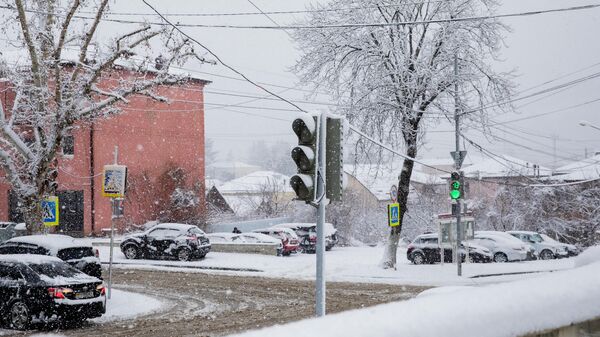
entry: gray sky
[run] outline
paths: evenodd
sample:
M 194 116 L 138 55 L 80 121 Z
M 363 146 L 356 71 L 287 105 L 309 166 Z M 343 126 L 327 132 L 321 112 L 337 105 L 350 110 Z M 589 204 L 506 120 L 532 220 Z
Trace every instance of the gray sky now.
M 600 9 L 586 11 L 562 13 L 506 19 L 506 23 L 512 27 L 512 32 L 506 34 L 506 46 L 502 52 L 504 60 L 496 66 L 503 70 L 515 69 L 518 76 L 515 80 L 520 91 L 600 62 L 600 45 L 595 33 L 600 23 Z M 504 153 L 549 166 L 554 164 L 553 137 L 558 137 L 556 141 L 557 165 L 563 164 L 570 158 L 582 158 L 586 151 L 600 150 L 600 131 L 578 125 L 579 120 L 584 119 L 600 125 L 600 119 L 596 111 L 600 106 L 600 102 L 506 125 L 519 130 L 510 129 L 498 132 L 500 137 L 532 149 L 528 150 L 507 142 L 486 140 L 478 131 L 468 131 L 470 136 L 495 153 Z M 207 137 L 213 138 L 218 149 L 225 155 L 230 151 L 241 151 L 254 140 L 263 139 L 268 142 L 294 141 L 289 122 L 294 114 L 286 111 L 270 111 L 240 107 L 221 108 L 210 104 L 236 104 L 269 108 L 294 109 L 283 103 L 262 100 L 250 102 L 248 98 L 219 95 L 226 90 L 247 93 L 251 95 L 264 95 L 246 82 L 208 76 L 213 82 L 206 90 L 206 117 Z M 202 41 L 227 62 L 257 81 L 297 88 L 297 79 L 289 70 L 300 55 L 285 31 L 211 29 L 207 28 L 187 28 L 186 32 Z M 600 80 L 591 80 L 518 109 L 518 113 L 495 117 L 499 121 L 507 121 L 543 113 L 600 98 L 597 88 Z M 153 1 L 160 10 L 166 12 L 191 12 L 206 13 L 255 12 L 255 8 L 246 0 L 222 1 Z M 589 1 L 531 0 L 504 0 L 501 12 L 512 12 L 562 7 L 590 3 Z M 421 150 L 420 157 L 447 157 L 453 146 L 453 133 L 431 133 L 426 138 L 426 144 Z M 269 19 L 263 16 L 244 16 L 246 17 L 178 18 L 183 22 L 252 24 L 271 25 Z M 264 11 L 301 10 L 312 1 L 293 1 L 253 0 Z M 306 92 L 274 87 L 269 87 L 288 99 L 305 100 Z M 599 65 L 546 85 L 551 86 L 600 71 Z M 203 66 L 203 70 L 229 76 L 237 76 L 220 66 Z M 291 23 L 295 17 L 288 15 L 272 15 L 279 24 Z M 451 130 L 452 126 L 444 122 L 435 131 Z M 323 108 L 323 106 L 298 103 L 305 109 Z M 326 96 L 316 96 L 313 100 L 331 102 Z M 477 154 L 476 150 L 469 147 L 471 154 Z M 516 104 L 529 103 L 532 99 Z M 527 93 L 545 88 L 541 87 Z
M 569 76 L 528 92 L 529 93 L 600 71 L 600 43 L 596 33 L 600 24 L 600 9 L 504 19 L 513 31 L 506 34 L 506 45 L 502 52 L 503 60 L 495 66 L 502 70 L 516 69 L 517 92 L 565 75 Z M 213 73 L 219 75 L 200 74 L 205 78 L 214 82 L 206 88 L 206 136 L 212 139 L 223 160 L 230 153 L 241 154 L 237 158 L 243 159 L 250 144 L 257 139 L 268 143 L 295 142 L 290 126 L 295 112 L 268 109 L 294 110 L 290 105 L 274 100 L 260 100 L 230 95 L 269 96 L 247 82 L 220 77 L 240 77 L 221 66 L 189 64 L 190 69 Z M 333 103 L 327 96 L 317 94 L 313 97 L 306 97 L 308 88 L 299 86 L 296 76 L 289 71 L 300 54 L 286 32 L 274 30 L 242 30 L 210 28 L 184 28 L 185 32 L 204 43 L 225 61 L 256 81 L 269 84 L 268 88 L 291 100 L 308 100 Z M 507 124 L 512 129 L 494 130 L 498 136 L 531 149 L 527 150 L 511 143 L 488 139 L 475 130 L 467 131 L 468 135 L 496 154 L 507 154 L 547 166 L 554 165 L 552 137 L 556 137 L 557 166 L 566 163 L 569 158 L 581 159 L 586 151 L 600 150 L 600 130 L 579 126 L 578 121 L 584 119 L 600 126 L 599 101 L 584 106 Z M 528 104 L 518 109 L 518 113 L 494 117 L 498 121 L 506 121 L 533 116 L 600 98 L 599 79 L 593 79 L 561 92 L 555 93 L 536 102 L 532 98 L 516 105 Z M 171 0 L 167 1 L 149 0 L 162 13 L 218 13 L 257 12 L 247 0 L 207 1 Z M 594 3 L 590 0 L 502 0 L 501 13 L 554 8 Z M 272 25 L 269 19 L 261 15 L 247 16 L 187 17 L 169 17 L 176 22 L 189 23 L 257 25 Z M 418 157 L 449 157 L 448 152 L 454 147 L 453 133 L 438 132 L 428 134 Z M 251 0 L 264 11 L 301 10 L 318 0 L 277 1 L 273 0 Z M 112 3 L 112 11 L 119 12 L 152 13 L 140 0 L 121 1 Z M 103 26 L 105 32 L 121 32 L 131 29 L 125 25 L 110 23 Z M 290 15 L 272 15 L 279 24 L 288 24 L 301 17 Z M 302 103 L 297 103 L 307 111 L 327 106 Z M 434 131 L 451 130 L 453 126 L 444 121 Z M 477 149 L 466 147 L 476 161 Z M 158 17 L 148 16 L 149 21 L 159 21 Z M 139 21 L 143 17 L 122 17 Z

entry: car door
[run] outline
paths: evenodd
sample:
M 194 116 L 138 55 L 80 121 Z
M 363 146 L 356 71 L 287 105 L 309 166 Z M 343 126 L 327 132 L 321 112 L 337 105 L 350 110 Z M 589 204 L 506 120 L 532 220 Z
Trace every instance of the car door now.
M 12 264 L 8 263 L 4 263 L 0 262 L 0 312 L 4 318 L 6 316 L 6 310 L 9 308 L 5 307 L 10 303 L 10 301 L 15 298 L 19 298 L 19 294 L 20 284 L 22 277 L 18 271 L 17 267 Z
M 159 228 L 154 230 L 148 234 L 149 241 L 148 242 L 148 246 L 155 255 L 159 256 L 163 256 L 175 254 L 172 250 L 172 244 L 176 244 L 175 243 L 176 238 L 182 234 L 179 230 L 175 229 L 167 228 Z
M 422 249 L 424 253 L 427 262 L 435 262 L 440 260 L 438 242 L 437 243 L 437 238 L 422 238 L 421 240 L 423 243 L 423 247 Z

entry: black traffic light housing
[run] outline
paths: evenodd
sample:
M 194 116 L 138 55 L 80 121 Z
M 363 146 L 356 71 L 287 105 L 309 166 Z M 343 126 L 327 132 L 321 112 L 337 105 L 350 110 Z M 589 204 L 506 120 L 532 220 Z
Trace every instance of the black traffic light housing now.
M 290 184 L 292 188 L 296 193 L 297 199 L 302 200 L 308 203 L 315 199 L 315 190 L 316 184 L 315 180 L 317 147 L 317 116 L 304 116 L 294 120 L 292 124 L 292 129 L 298 138 L 298 146 L 294 147 L 291 152 L 291 156 L 297 166 L 297 174 L 290 178 Z
M 456 171 L 455 171 L 451 173 L 450 180 L 450 189 L 449 194 L 451 199 L 454 200 L 462 199 L 463 197 L 463 188 L 462 177 L 460 173 Z

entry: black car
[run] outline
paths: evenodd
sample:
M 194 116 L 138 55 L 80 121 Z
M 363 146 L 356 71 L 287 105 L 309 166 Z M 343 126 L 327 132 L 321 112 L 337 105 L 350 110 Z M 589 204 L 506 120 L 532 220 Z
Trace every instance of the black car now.
M 121 250 L 127 259 L 148 258 L 175 258 L 183 261 L 187 261 L 196 258 L 203 258 L 207 255 L 211 248 L 210 242 L 203 231 L 196 226 L 183 224 L 169 223 L 164 223 L 155 226 L 148 230 L 142 233 L 130 235 L 124 238 L 120 246 Z
M 415 264 L 429 264 L 436 263 L 441 261 L 441 254 L 440 247 L 438 243 L 438 234 L 434 233 L 432 234 L 426 234 L 418 236 L 407 248 L 407 259 Z M 474 247 L 469 247 L 469 255 L 472 262 L 490 262 L 491 258 L 484 253 L 480 254 Z M 444 262 L 453 262 L 453 255 L 451 245 L 447 245 L 444 249 Z M 466 252 L 463 246 L 460 250 L 461 260 L 464 261 L 466 257 Z
M 35 235 L 15 237 L 1 244 L 0 245 L 0 254 L 32 254 L 45 255 L 57 257 L 83 272 L 91 276 L 102 279 L 102 271 L 98 250 L 93 248 L 91 245 L 80 242 L 69 236 L 52 234 L 45 235 Z
M 106 302 L 105 289 L 101 280 L 83 273 L 55 257 L 36 255 L 0 255 L 0 318 L 7 327 L 20 330 L 29 328 L 33 320 L 44 322 L 73 322 L 102 316 L 106 311 Z

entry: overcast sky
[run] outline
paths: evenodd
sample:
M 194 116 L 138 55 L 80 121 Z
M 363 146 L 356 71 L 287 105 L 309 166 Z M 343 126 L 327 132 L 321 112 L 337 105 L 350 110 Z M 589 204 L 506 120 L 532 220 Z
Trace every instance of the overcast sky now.
M 545 86 L 551 86 L 600 71 L 600 65 L 589 67 L 600 62 L 600 43 L 596 33 L 600 25 L 600 9 L 504 19 L 513 31 L 506 34 L 506 46 L 502 52 L 504 62 L 496 66 L 503 70 L 516 69 L 518 92 L 562 76 L 573 74 Z M 229 150 L 241 151 L 254 140 L 263 138 L 266 142 L 295 141 L 289 128 L 293 112 L 253 109 L 249 107 L 294 109 L 283 103 L 262 100 L 250 102 L 251 98 L 224 96 L 222 91 L 234 91 L 238 94 L 265 95 L 248 83 L 206 75 L 214 82 L 206 89 L 206 119 L 207 137 L 213 138 L 224 159 Z M 530 150 L 499 140 L 488 142 L 476 129 L 467 133 L 495 153 L 503 153 L 548 166 L 554 165 L 554 137 L 556 137 L 556 165 L 564 164 L 569 158 L 582 158 L 587 148 L 588 154 L 600 148 L 600 130 L 579 126 L 578 121 L 584 119 L 599 125 L 600 102 L 508 124 L 512 128 L 497 134 L 511 142 L 531 148 Z M 300 55 L 285 31 L 213 29 L 209 28 L 189 28 L 184 30 L 210 47 L 224 60 L 257 81 L 289 87 L 299 87 L 296 77 L 289 70 Z M 531 103 L 519 109 L 518 113 L 495 117 L 496 121 L 507 121 L 553 111 L 600 98 L 599 79 L 594 79 L 534 103 L 532 99 L 520 103 Z M 152 2 L 163 12 L 214 13 L 255 12 L 255 8 L 246 0 L 210 1 L 156 1 Z M 505 0 L 500 11 L 504 13 L 563 7 L 591 3 L 591 1 L 530 0 Z M 453 134 L 440 132 L 426 135 L 426 144 L 421 150 L 420 157 L 449 157 L 448 153 L 453 147 Z M 256 16 L 203 18 L 177 18 L 183 22 L 272 25 L 267 16 Z M 292 1 L 252 0 L 264 11 L 301 10 L 312 1 Z M 277 87 L 269 87 L 288 99 L 305 100 L 305 92 Z M 202 70 L 228 76 L 237 76 L 221 66 L 203 66 Z M 271 15 L 280 24 L 291 23 L 295 18 L 290 15 Z M 211 104 L 238 104 L 245 107 L 230 107 L 226 109 Z M 297 103 L 306 109 L 324 108 L 324 106 Z M 452 130 L 452 125 L 442 124 L 435 131 Z M 331 102 L 327 97 L 319 96 L 312 100 Z M 133 5 L 136 1 L 128 1 L 132 9 L 145 10 Z M 473 155 L 478 150 L 467 147 Z M 545 88 L 541 87 L 527 93 Z
M 510 141 L 488 140 L 475 130 L 469 130 L 467 134 L 495 153 L 509 155 L 547 166 L 565 164 L 570 159 L 581 159 L 586 151 L 590 154 L 600 149 L 600 130 L 577 125 L 580 120 L 587 120 L 600 126 L 600 101 L 554 113 L 550 112 L 600 98 L 600 79 L 594 79 L 536 101 L 541 97 L 520 102 L 518 113 L 493 117 L 497 121 L 510 121 L 515 119 L 530 118 L 507 124 L 511 129 L 495 130 L 497 135 Z M 559 80 L 527 92 L 529 93 L 600 71 L 600 42 L 597 35 L 600 24 L 600 9 L 504 19 L 513 31 L 506 34 L 506 45 L 502 52 L 504 61 L 496 65 L 501 70 L 517 69 L 518 92 L 562 76 Z M 206 89 L 206 137 L 213 139 L 221 159 L 226 159 L 229 153 L 239 154 L 235 158 L 244 159 L 248 147 L 253 141 L 262 140 L 268 143 L 295 142 L 290 126 L 295 115 L 291 106 L 275 100 L 261 100 L 230 95 L 253 96 L 269 96 L 222 66 L 188 64 L 190 69 L 206 72 L 198 74 L 213 82 Z M 184 31 L 210 48 L 227 63 L 286 98 L 298 101 L 310 100 L 328 103 L 333 103 L 328 97 L 321 95 L 309 98 L 294 74 L 290 70 L 300 55 L 293 42 L 285 31 L 269 30 L 248 30 L 213 28 L 184 28 Z M 167 1 L 147 0 L 163 13 L 224 13 L 257 12 L 248 0 L 207 1 L 171 0 Z M 452 126 L 445 121 L 425 137 L 425 144 L 420 151 L 420 158 L 447 158 L 454 145 L 454 134 L 445 131 L 452 130 Z M 528 0 L 503 0 L 500 12 L 506 13 L 589 4 L 594 1 Z M 170 16 L 172 20 L 184 23 L 273 25 L 264 15 L 245 16 L 187 17 Z M 264 11 L 301 10 L 317 0 L 251 0 Z M 121 0 L 113 3 L 112 12 L 152 13 L 140 0 Z M 271 15 L 278 24 L 288 24 L 301 17 L 297 15 Z M 103 26 L 104 31 L 126 31 L 126 25 L 110 23 Z M 296 103 L 306 110 L 312 110 L 328 106 L 303 103 Z M 478 157 L 476 148 L 467 147 L 474 161 Z M 157 17 L 147 16 L 149 21 L 160 21 Z M 142 17 L 122 17 L 138 20 Z M 540 117 L 532 117 L 543 113 L 550 113 Z M 557 157 L 553 157 L 555 142 Z M 219 76 L 234 77 L 239 80 L 231 79 Z

